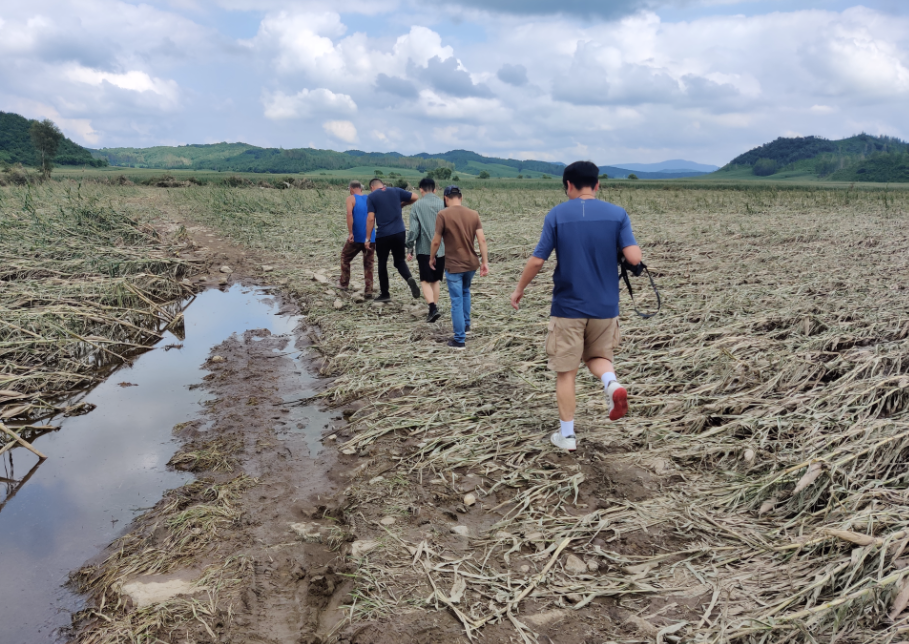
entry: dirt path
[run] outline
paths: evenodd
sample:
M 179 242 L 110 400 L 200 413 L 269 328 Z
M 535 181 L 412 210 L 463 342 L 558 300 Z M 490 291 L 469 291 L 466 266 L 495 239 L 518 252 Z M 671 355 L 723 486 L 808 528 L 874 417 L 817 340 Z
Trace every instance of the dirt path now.
M 171 463 L 199 474 L 197 481 L 169 493 L 100 559 L 74 575 L 78 584 L 90 594 L 93 607 L 78 616 L 77 641 L 121 641 L 141 632 L 152 633 L 166 641 L 218 641 L 281 642 L 318 641 L 318 633 L 328 632 L 341 617 L 333 611 L 346 597 L 351 584 L 343 575 L 349 568 L 337 551 L 340 543 L 311 537 L 306 542 L 291 526 L 317 520 L 328 524 L 333 513 L 332 500 L 347 480 L 346 468 L 338 463 L 336 449 L 325 449 L 312 456 L 308 439 L 297 429 L 326 413 L 307 401 L 329 382 L 304 371 L 313 367 L 306 355 L 312 330 L 302 326 L 293 336 L 272 336 L 268 330 L 250 330 L 213 348 L 202 387 L 211 397 L 202 418 L 173 428 L 183 446 Z M 191 236 L 197 251 L 185 253 L 188 257 L 208 259 L 215 270 L 196 279 L 196 288 L 226 287 L 234 283 L 253 284 L 252 265 L 261 266 L 244 251 L 198 226 L 189 230 L 167 220 L 159 227 L 171 235 Z M 190 582 L 196 587 L 157 610 L 139 609 L 141 593 L 167 592 L 167 588 L 154 585 Z M 343 409 L 329 411 L 333 425 L 344 426 Z M 285 303 L 280 313 L 298 314 L 293 303 Z M 185 619 L 195 613 L 199 619 Z
M 632 209 L 643 246 L 667 298 L 657 323 L 622 317 L 627 334 L 619 365 L 634 398 L 633 412 L 620 424 L 607 424 L 600 383 L 578 379 L 580 449 L 571 456 L 556 453 L 545 439 L 554 424 L 555 399 L 541 348 L 548 310 L 548 278 L 529 293 L 520 315 L 510 310 L 506 297 L 535 241 L 526 221 L 541 218 L 558 194 L 475 194 L 493 254 L 493 274 L 476 284 L 476 327 L 465 352 L 446 353 L 447 327 L 425 324 L 398 280 L 392 284 L 393 305 L 362 304 L 335 288 L 343 195 L 311 191 L 198 190 L 161 201 L 175 213 L 205 222 L 243 242 L 242 252 L 210 231 L 192 224 L 187 232 L 234 270 L 227 281 L 252 278 L 281 287 L 321 330 L 313 345 L 313 365 L 336 378 L 324 395 L 351 423 L 332 430 L 336 441 L 313 464 L 278 442 L 286 392 L 294 386 L 292 363 L 258 354 L 260 341 L 283 353 L 279 338 L 243 339 L 218 348 L 206 386 L 218 402 L 209 412 L 240 448 L 207 449 L 236 455 L 232 472 L 199 472 L 207 481 L 173 494 L 139 524 L 134 538 L 124 541 L 103 582 L 88 583 L 108 607 L 83 642 L 129 641 L 124 634 L 149 633 L 165 641 L 339 642 L 345 644 L 416 642 L 581 642 L 808 641 L 815 630 L 845 642 L 886 642 L 896 630 L 888 609 L 909 571 L 909 560 L 884 554 L 905 532 L 899 464 L 906 461 L 905 296 L 882 267 L 905 265 L 903 208 L 868 196 L 837 193 L 632 192 L 606 196 Z M 141 610 L 122 604 L 116 581 L 131 572 L 182 573 L 213 592 Z M 861 272 L 862 289 L 847 288 L 842 266 L 860 267 L 865 245 L 875 247 L 881 270 Z M 188 452 L 205 453 L 207 436 L 198 434 Z M 304 487 L 324 467 L 326 488 Z M 836 470 L 841 462 L 854 469 L 845 479 Z M 844 229 L 858 242 L 842 247 Z
M 464 496 L 489 483 L 483 472 L 461 471 L 457 481 L 428 480 L 399 466 L 402 452 L 417 443 L 390 436 L 358 451 L 339 452 L 335 445 L 353 437 L 343 418 L 364 405 L 358 402 L 330 411 L 334 426 L 322 437 L 326 446 L 314 459 L 303 435 L 281 431 L 306 420 L 306 409 L 318 414 L 318 402 L 305 403 L 330 383 L 320 378 L 314 390 L 310 375 L 300 373 L 301 365 L 315 372 L 319 365 L 317 355 L 297 361 L 319 331 L 301 326 L 293 337 L 273 336 L 266 330 L 252 329 L 213 348 L 202 387 L 212 397 L 202 418 L 174 429 L 183 446 L 171 463 L 198 474 L 197 481 L 169 493 L 97 562 L 82 569 L 74 578 L 95 605 L 78 616 L 78 642 L 124 641 L 143 632 L 168 641 L 312 643 L 332 640 L 352 644 L 407 642 L 468 642 L 463 624 L 443 603 L 433 602 L 439 610 L 413 610 L 393 619 L 369 618 L 369 608 L 351 623 L 349 606 L 368 598 L 351 596 L 356 576 L 368 575 L 370 565 L 395 567 L 399 588 L 433 590 L 423 567 L 409 565 L 417 546 L 438 551 L 444 561 L 481 560 L 484 551 L 473 541 L 505 515 L 494 507 L 513 496 L 505 490 L 466 505 Z M 208 261 L 213 270 L 194 280 L 196 289 L 268 282 L 261 257 L 224 239 L 207 228 L 168 218 L 158 225 L 164 232 L 193 240 L 185 256 Z M 622 625 L 630 613 L 601 598 L 579 613 L 549 606 L 530 597 L 524 608 L 525 626 L 560 643 L 579 644 L 607 632 L 636 632 L 634 622 Z M 608 466 L 595 451 L 583 458 L 554 457 L 551 466 L 583 471 L 589 480 L 580 490 L 579 508 L 593 507 L 610 496 L 640 500 L 660 478 L 638 468 Z M 503 575 L 541 567 L 525 550 L 493 562 Z M 484 642 L 514 642 L 515 626 L 507 621 L 485 629 Z M 168 590 L 168 583 L 185 593 L 149 607 L 139 605 L 143 591 L 160 601 Z M 281 312 L 299 314 L 296 304 L 286 300 Z M 397 495 L 394 511 L 388 512 L 387 495 Z M 630 552 L 638 547 L 636 540 L 626 540 Z M 374 565 L 357 558 L 369 552 Z

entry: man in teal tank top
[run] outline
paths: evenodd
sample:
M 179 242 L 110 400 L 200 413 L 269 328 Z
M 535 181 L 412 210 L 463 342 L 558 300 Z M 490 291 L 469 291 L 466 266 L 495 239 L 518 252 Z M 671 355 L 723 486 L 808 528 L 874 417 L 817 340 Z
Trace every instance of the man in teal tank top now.
M 365 281 L 364 294 L 366 298 L 373 298 L 373 280 L 375 249 L 375 229 L 372 233 L 371 244 L 367 247 L 365 243 L 368 211 L 367 204 L 367 196 L 362 194 L 362 184 L 355 180 L 349 183 L 349 196 L 346 201 L 347 221 L 349 235 L 341 254 L 341 275 L 339 284 L 342 289 L 349 288 L 351 263 L 358 253 L 363 253 L 363 261 Z

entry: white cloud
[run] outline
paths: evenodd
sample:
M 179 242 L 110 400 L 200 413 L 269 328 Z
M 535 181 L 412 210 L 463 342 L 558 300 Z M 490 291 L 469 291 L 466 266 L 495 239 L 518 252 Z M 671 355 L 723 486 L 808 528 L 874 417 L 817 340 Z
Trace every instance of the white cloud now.
M 277 48 L 276 62 L 282 71 L 288 71 L 296 69 L 323 68 L 327 72 L 336 72 L 340 70 L 342 62 L 338 55 L 332 38 L 342 36 L 347 29 L 341 22 L 339 14 L 331 12 L 290 14 L 284 11 L 266 16 L 252 46 L 267 44 Z
M 354 124 L 349 121 L 339 121 L 335 120 L 323 123 L 323 127 L 326 132 L 340 140 L 349 143 L 354 143 L 357 139 L 357 130 Z
M 94 145 L 100 141 L 100 133 L 95 130 L 89 119 L 81 119 L 65 118 L 54 107 L 39 102 L 28 100 L 20 100 L 9 107 L 13 111 L 24 114 L 28 114 L 30 118 L 39 119 L 50 119 L 76 141 L 83 144 Z
M 392 76 L 404 76 L 409 63 L 426 67 L 430 59 L 437 57 L 444 61 L 454 55 L 451 46 L 443 46 L 439 34 L 425 27 L 413 25 L 408 33 L 397 37 L 390 51 L 376 46 L 362 32 L 343 37 L 347 30 L 338 13 L 329 12 L 315 13 L 292 13 L 283 11 L 265 16 L 256 37 L 246 43 L 253 51 L 272 56 L 278 71 L 284 74 L 300 73 L 320 84 L 347 88 L 365 83 L 372 84 L 380 73 Z
M 847 136 L 860 129 L 909 137 L 903 114 L 909 91 L 909 19 L 859 6 L 844 11 L 790 10 L 780 2 L 776 12 L 760 14 L 757 2 L 742 7 L 753 15 L 712 14 L 711 0 L 675 4 L 673 15 L 689 15 L 688 19 L 669 22 L 659 15 L 668 2 L 621 0 L 624 8 L 649 6 L 651 10 L 606 20 L 603 10 L 584 21 L 548 9 L 545 2 L 457 0 L 436 13 L 414 12 L 415 0 L 342 1 L 314 0 L 159 0 L 138 4 L 122 0 L 82 0 L 78 3 L 32 0 L 28 3 L 6 3 L 0 10 L 0 109 L 27 109 L 27 116 L 49 115 L 79 141 L 103 145 L 150 145 L 171 141 L 242 140 L 259 145 L 335 147 L 356 140 L 358 127 L 372 146 L 407 153 L 465 148 L 496 155 L 570 160 L 581 151 L 603 163 L 689 158 L 720 164 L 758 142 L 792 131 L 831 137 Z M 250 12 L 243 39 L 218 29 L 221 24 L 236 26 L 240 16 L 225 10 Z M 446 22 L 457 14 L 457 28 Z
M 320 114 L 351 114 L 357 112 L 357 106 L 351 97 L 345 94 L 337 94 L 325 88 L 319 88 L 314 90 L 304 89 L 294 95 L 287 95 L 280 91 L 265 94 L 263 101 L 265 107 L 264 114 L 267 118 L 275 120 L 307 117 Z
M 106 83 L 122 89 L 137 92 L 151 92 L 175 103 L 178 97 L 178 86 L 176 81 L 150 77 L 146 72 L 135 70 L 123 73 L 112 73 L 84 67 L 77 65 L 70 65 L 65 69 L 64 74 L 69 80 L 96 86 Z
M 462 97 L 444 96 L 431 90 L 422 90 L 419 99 L 413 106 L 413 112 L 422 114 L 433 119 L 450 120 L 487 121 L 502 120 L 508 118 L 510 114 L 508 110 L 503 107 L 498 99 L 493 99 L 477 97 Z

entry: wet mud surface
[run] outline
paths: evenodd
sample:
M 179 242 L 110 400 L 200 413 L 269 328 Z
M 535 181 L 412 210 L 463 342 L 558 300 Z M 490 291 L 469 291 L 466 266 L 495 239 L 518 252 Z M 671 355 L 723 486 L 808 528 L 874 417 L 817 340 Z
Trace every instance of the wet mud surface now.
M 201 369 L 186 390 L 201 401 L 199 413 L 172 426 L 176 444 L 168 443 L 171 469 L 195 473 L 196 481 L 166 493 L 153 509 L 136 519 L 127 534 L 74 576 L 77 584 L 88 594 L 90 606 L 123 603 L 122 617 L 128 622 L 145 601 L 134 590 L 150 593 L 171 584 L 187 584 L 179 597 L 197 599 L 217 589 L 216 611 L 204 625 L 197 621 L 168 633 L 166 641 L 212 641 L 210 630 L 218 641 L 257 642 L 299 642 L 304 634 L 328 633 L 342 615 L 335 610 L 348 595 L 351 569 L 340 550 L 350 537 L 342 528 L 329 535 L 339 513 L 332 501 L 347 478 L 337 460 L 337 448 L 324 449 L 323 439 L 333 444 L 344 425 L 344 409 L 328 410 L 319 404 L 318 395 L 329 383 L 314 373 L 308 331 L 291 307 L 239 285 L 231 289 L 235 306 L 240 295 L 269 309 L 273 319 L 245 320 L 245 330 L 231 335 L 198 359 Z M 229 520 L 217 522 L 214 528 L 203 521 L 181 533 L 181 515 L 208 511 L 223 498 L 230 501 L 220 506 Z M 96 624 L 97 610 L 80 613 L 70 636 L 79 642 Z M 328 529 L 315 539 L 303 539 L 291 526 L 319 521 Z M 136 555 L 126 566 L 116 559 L 118 547 Z M 226 573 L 214 584 L 200 584 L 200 580 L 222 570 Z M 160 552 L 159 560 L 153 563 L 143 556 Z M 175 598 L 161 596 L 149 601 L 167 601 Z M 133 575 L 127 567 L 139 568 Z
M 212 482 L 227 481 L 241 471 L 257 480 L 237 503 L 243 510 L 242 518 L 219 536 L 212 550 L 206 553 L 206 559 L 217 561 L 235 557 L 244 560 L 242 588 L 236 590 L 232 623 L 225 630 L 233 641 L 298 641 L 301 633 L 328 629 L 330 624 L 322 624 L 322 614 L 336 596 L 341 597 L 345 579 L 337 574 L 346 569 L 338 561 L 327 544 L 303 542 L 290 526 L 322 517 L 327 501 L 334 496 L 343 481 L 338 478 L 335 450 L 323 450 L 320 439 L 343 421 L 341 411 L 324 411 L 308 400 L 326 385 L 308 372 L 307 337 L 271 334 L 268 330 L 250 330 L 215 347 L 206 365 L 209 375 L 204 378 L 204 388 L 212 398 L 205 417 L 207 427 L 187 426 L 180 434 L 187 441 L 179 454 L 197 453 L 214 443 L 236 446 L 231 455 L 241 463 L 233 472 L 211 475 Z
M 223 292 L 214 289 L 201 293 L 186 311 L 186 338 L 180 339 L 168 333 L 156 348 L 116 371 L 107 381 L 78 398 L 96 409 L 84 416 L 46 419 L 46 423 L 61 428 L 36 440 L 36 446 L 50 457 L 44 463 L 22 448 L 3 454 L 0 506 L 0 565 L 4 580 L 0 587 L 0 640 L 6 644 L 52 641 L 65 637 L 57 630 L 70 624 L 70 613 L 81 609 L 84 600 L 65 586 L 69 574 L 123 533 L 136 516 L 158 503 L 164 491 L 188 483 L 205 462 L 180 461 L 173 456 L 184 441 L 183 453 L 208 435 L 213 418 L 205 412 L 221 406 L 202 385 L 212 344 L 239 332 L 237 343 L 249 340 L 272 374 L 282 374 L 285 392 L 303 397 L 314 394 L 317 381 L 306 368 L 305 349 L 278 350 L 297 341 L 292 333 L 301 321 L 262 292 L 237 285 Z M 288 439 L 274 443 L 307 459 L 320 449 L 319 434 L 332 418 L 313 405 L 278 408 L 275 428 L 287 427 Z M 211 467 L 235 464 L 244 441 L 225 433 Z M 240 396 L 239 388 L 248 389 L 248 380 L 242 380 L 224 397 Z M 250 408 L 251 395 L 241 398 Z M 185 428 L 174 436 L 173 427 Z
M 252 325 L 213 347 L 201 362 L 205 373 L 190 389 L 204 394 L 204 412 L 174 428 L 179 448 L 170 462 L 173 468 L 195 474 L 196 481 L 172 491 L 130 527 L 128 534 L 74 576 L 93 609 L 76 617 L 75 641 L 127 641 L 141 632 L 169 642 L 223 642 L 381 644 L 408 642 L 469 642 L 463 623 L 432 594 L 431 567 L 474 565 L 504 579 L 543 569 L 542 544 L 523 534 L 524 544 L 510 555 L 487 540 L 494 525 L 504 517 L 517 490 L 506 486 L 490 491 L 492 481 L 483 468 L 457 468 L 439 478 L 428 478 L 402 465 L 403 455 L 414 451 L 419 439 L 392 434 L 358 450 L 337 447 L 356 435 L 344 420 L 356 411 L 380 401 L 355 401 L 335 410 L 321 406 L 318 394 L 331 383 L 315 376 L 317 331 L 301 325 L 294 334 Z M 484 627 L 479 637 L 492 644 L 520 641 L 520 631 L 537 633 L 540 642 L 571 644 L 610 641 L 653 641 L 665 624 L 699 618 L 711 596 L 703 587 L 676 597 L 597 596 L 580 611 L 572 609 L 581 596 L 568 600 L 531 593 L 521 604 L 520 613 Z M 583 473 L 584 480 L 570 514 L 582 515 L 615 502 L 644 502 L 675 482 L 675 472 L 662 461 L 647 469 L 621 461 L 621 450 L 601 441 L 585 444 L 573 455 L 551 454 L 543 467 Z M 589 554 L 601 547 L 633 557 L 681 551 L 689 545 L 682 539 L 645 526 L 622 534 L 606 532 L 586 546 Z M 192 229 L 198 247 L 226 263 L 252 270 L 260 263 L 197 226 Z M 183 595 L 171 596 L 152 608 L 140 608 L 140 597 L 126 591 L 137 586 L 147 589 L 187 583 Z M 575 588 L 594 572 L 565 572 L 566 555 L 557 560 L 558 579 Z M 199 283 L 209 287 L 243 281 L 237 272 L 224 277 L 214 273 Z M 469 588 L 464 599 L 490 605 L 495 591 Z M 371 586 L 369 579 L 386 578 L 391 570 L 394 585 Z M 297 314 L 294 305 L 274 300 L 278 311 Z M 207 512 L 222 512 L 222 518 L 205 522 L 197 517 Z M 478 489 L 479 502 L 465 504 L 465 496 Z M 443 598 L 455 590 L 446 586 L 434 595 Z M 585 556 L 583 564 L 592 567 L 597 557 Z M 511 618 L 520 620 L 527 628 L 516 628 Z M 424 556 L 431 549 L 437 565 Z M 612 565 L 599 570 L 612 575 Z

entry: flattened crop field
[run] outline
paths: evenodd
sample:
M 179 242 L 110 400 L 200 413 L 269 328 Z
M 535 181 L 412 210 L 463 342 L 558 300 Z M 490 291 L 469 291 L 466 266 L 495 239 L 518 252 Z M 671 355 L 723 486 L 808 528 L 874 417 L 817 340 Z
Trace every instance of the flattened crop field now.
M 322 373 L 333 378 L 320 400 L 354 411 L 327 449 L 340 451 L 338 466 L 349 472 L 347 484 L 311 520 L 332 533 L 327 543 L 348 581 L 329 608 L 336 614 L 301 635 L 303 642 L 525 642 L 568 644 L 615 642 L 898 642 L 909 637 L 909 322 L 909 192 L 897 190 L 609 188 L 600 197 L 625 207 L 663 297 L 663 311 L 651 320 L 638 319 L 623 291 L 622 344 L 615 366 L 629 393 L 629 415 L 609 424 L 600 383 L 584 372 L 578 377 L 577 453 L 557 454 L 547 437 L 558 425 L 554 389 L 543 347 L 554 261 L 549 261 L 515 314 L 508 298 L 538 237 L 545 213 L 564 197 L 555 190 L 468 191 L 465 204 L 480 211 L 491 252 L 491 275 L 474 281 L 473 327 L 466 352 L 450 353 L 447 317 L 431 326 L 394 273 L 391 305 L 358 303 L 334 287 L 344 237 L 343 190 L 272 190 L 207 186 L 174 189 L 120 188 L 117 199 L 143 201 L 179 220 L 204 225 L 274 265 L 265 278 L 291 294 L 314 326 Z M 128 608 L 111 608 L 115 575 L 107 571 L 107 612 L 89 641 L 129 641 L 125 636 L 99 635 Z M 244 615 L 239 583 L 216 598 L 222 609 Z M 181 624 L 161 619 L 144 633 L 178 642 Z M 218 636 L 255 641 L 243 627 L 223 619 Z M 257 496 L 236 490 L 230 501 L 238 513 Z M 236 578 L 249 584 L 256 566 L 239 567 Z M 643 309 L 652 305 L 642 281 L 635 282 Z

